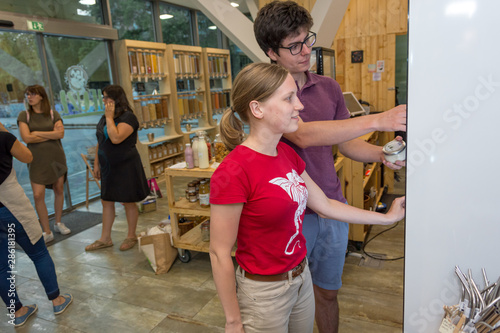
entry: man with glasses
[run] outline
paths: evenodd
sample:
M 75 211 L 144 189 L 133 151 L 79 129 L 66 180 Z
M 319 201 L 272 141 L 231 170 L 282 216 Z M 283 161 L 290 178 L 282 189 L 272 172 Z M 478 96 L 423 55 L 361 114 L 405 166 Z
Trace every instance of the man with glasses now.
M 345 203 L 340 182 L 336 174 L 331 146 L 337 143 L 341 153 L 349 158 L 363 162 L 381 162 L 393 169 L 400 169 L 405 162 L 390 163 L 385 160 L 381 147 L 369 144 L 357 137 L 373 131 L 406 131 L 406 106 L 402 105 L 383 113 L 349 119 L 350 115 L 345 105 L 342 92 L 339 85 L 335 80 L 309 72 L 311 50 L 316 40 L 316 34 L 310 30 L 314 22 L 306 9 L 292 1 L 273 1 L 260 9 L 254 23 L 254 31 L 258 44 L 272 61 L 288 69 L 295 80 L 298 88 L 297 95 L 304 106 L 299 122 L 299 129 L 293 133 L 285 134 L 283 140 L 293 148 L 306 163 L 306 171 L 328 197 Z M 306 239 L 307 255 L 314 285 L 316 312 L 315 319 L 320 332 L 338 332 L 339 311 L 337 297 L 338 289 L 342 286 L 341 278 L 348 241 L 348 224 L 333 220 L 323 219 L 307 208 L 303 223 L 303 233 Z

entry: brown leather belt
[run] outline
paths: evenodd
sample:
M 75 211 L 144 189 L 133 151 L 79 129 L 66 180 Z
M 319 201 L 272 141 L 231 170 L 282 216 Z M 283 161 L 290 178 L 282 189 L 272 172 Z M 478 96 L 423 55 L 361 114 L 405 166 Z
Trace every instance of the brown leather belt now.
M 272 282 L 288 280 L 290 271 L 292 274 L 292 278 L 294 278 L 300 275 L 303 271 L 306 265 L 306 257 L 304 257 L 304 258 L 296 267 L 289 271 L 280 274 L 272 275 L 267 275 L 251 274 L 245 271 L 244 275 L 246 279 L 247 278 L 255 281 Z

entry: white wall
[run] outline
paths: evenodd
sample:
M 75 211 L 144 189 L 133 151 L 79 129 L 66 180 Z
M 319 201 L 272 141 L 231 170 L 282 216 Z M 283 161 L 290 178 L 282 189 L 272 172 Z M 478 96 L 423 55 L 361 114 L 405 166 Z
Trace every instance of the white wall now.
M 471 268 L 476 280 L 484 287 L 479 269 L 485 268 L 491 281 L 500 277 L 499 245 L 500 235 L 500 177 L 500 63 L 500 27 L 497 23 L 500 10 L 500 1 L 484 0 L 411 0 L 409 4 L 409 49 L 407 195 L 404 332 L 437 332 L 443 313 L 442 306 L 457 304 L 460 288 L 453 269 L 456 264 L 464 270 Z

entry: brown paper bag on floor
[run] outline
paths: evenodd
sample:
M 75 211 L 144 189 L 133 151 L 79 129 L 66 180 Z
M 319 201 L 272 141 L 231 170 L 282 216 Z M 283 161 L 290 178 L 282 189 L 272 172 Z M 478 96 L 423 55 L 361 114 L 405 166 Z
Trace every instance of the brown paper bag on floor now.
M 163 274 L 167 273 L 177 257 L 178 251 L 171 244 L 170 233 L 163 233 L 155 235 L 139 237 L 139 250 L 143 252 L 147 258 L 156 274 Z

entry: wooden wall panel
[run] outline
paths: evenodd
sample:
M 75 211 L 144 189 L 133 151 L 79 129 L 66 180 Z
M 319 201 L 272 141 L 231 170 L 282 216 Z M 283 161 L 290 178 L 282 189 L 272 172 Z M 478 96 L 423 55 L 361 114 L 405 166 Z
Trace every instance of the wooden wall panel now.
M 337 80 L 344 91 L 351 91 L 359 98 L 370 103 L 373 111 L 384 111 L 395 106 L 395 91 L 387 90 L 395 85 L 395 34 L 404 34 L 407 30 L 407 14 L 408 6 L 407 1 L 399 0 L 351 0 L 340 27 L 336 35 L 332 48 L 336 51 L 337 73 Z M 385 60 L 385 70 L 381 75 L 381 81 L 373 81 L 373 74 L 368 72 L 368 64 L 376 64 L 377 60 Z M 360 64 L 352 64 L 350 58 L 352 50 L 364 50 L 364 62 Z
M 355 0 L 351 1 L 348 7 L 344 16 L 344 37 L 347 38 L 351 38 L 356 36 L 357 32 L 357 4 Z
M 387 0 L 374 0 L 378 2 L 378 12 L 377 16 L 378 32 L 377 34 L 382 35 L 387 33 L 386 27 L 387 17 L 386 10 L 387 12 Z
M 400 30 L 399 26 L 400 26 L 400 7 L 401 0 L 387 0 L 387 33 L 398 33 Z
M 361 37 L 365 36 L 369 36 L 371 34 L 370 27 L 371 27 L 370 20 L 371 22 L 370 10 L 371 8 L 370 3 L 364 4 L 360 4 L 360 1 L 358 1 L 357 10 L 357 16 L 358 20 L 357 29 L 357 36 Z

